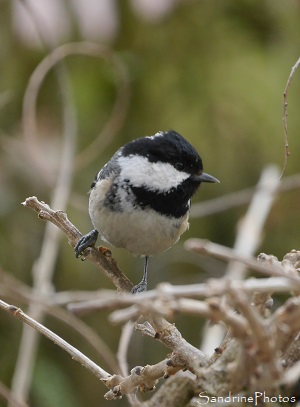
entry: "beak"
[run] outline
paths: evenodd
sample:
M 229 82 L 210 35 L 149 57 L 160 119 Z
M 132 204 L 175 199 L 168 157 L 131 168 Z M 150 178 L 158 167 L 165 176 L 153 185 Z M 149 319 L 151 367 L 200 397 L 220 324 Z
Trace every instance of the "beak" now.
M 201 174 L 193 177 L 196 179 L 201 182 L 214 183 L 220 183 L 220 181 L 216 178 L 206 173 L 203 173 Z

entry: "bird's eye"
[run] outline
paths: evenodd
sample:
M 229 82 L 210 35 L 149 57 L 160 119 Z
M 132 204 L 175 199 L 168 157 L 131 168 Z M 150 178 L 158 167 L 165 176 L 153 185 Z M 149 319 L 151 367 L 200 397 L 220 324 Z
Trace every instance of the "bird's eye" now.
M 182 170 L 184 166 L 183 163 L 179 162 L 178 161 L 175 165 L 175 168 L 180 171 L 181 170 Z

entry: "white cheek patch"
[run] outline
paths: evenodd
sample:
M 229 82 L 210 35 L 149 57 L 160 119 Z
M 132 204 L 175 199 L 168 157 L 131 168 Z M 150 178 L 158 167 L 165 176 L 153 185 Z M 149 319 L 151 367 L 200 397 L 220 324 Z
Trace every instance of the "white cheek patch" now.
M 147 189 L 158 190 L 164 192 L 179 185 L 191 175 L 182 171 L 178 171 L 173 165 L 166 163 L 158 162 L 154 163 L 149 161 L 146 157 L 135 155 L 124 157 L 119 157 L 118 160 L 121 170 L 120 176 L 122 180 L 127 179 L 136 187 L 146 187 Z

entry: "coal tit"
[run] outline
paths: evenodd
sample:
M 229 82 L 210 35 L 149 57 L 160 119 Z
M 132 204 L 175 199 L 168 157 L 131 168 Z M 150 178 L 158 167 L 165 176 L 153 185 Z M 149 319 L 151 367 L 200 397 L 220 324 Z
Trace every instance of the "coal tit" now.
M 133 293 L 144 291 L 147 287 L 148 257 L 166 251 L 179 240 L 180 236 L 187 230 L 191 198 L 202 182 L 214 183 L 219 181 L 212 176 L 203 172 L 202 160 L 194 147 L 179 134 L 173 131 L 161 131 L 152 136 L 145 137 L 134 140 L 120 148 L 96 176 L 91 186 L 89 202 L 89 212 L 92 223 L 95 229 L 80 239 L 75 247 L 76 258 L 80 256 L 86 248 L 95 244 L 99 233 L 101 239 L 116 247 L 124 248 L 132 254 L 145 257 L 144 275 L 141 282 L 132 289 Z

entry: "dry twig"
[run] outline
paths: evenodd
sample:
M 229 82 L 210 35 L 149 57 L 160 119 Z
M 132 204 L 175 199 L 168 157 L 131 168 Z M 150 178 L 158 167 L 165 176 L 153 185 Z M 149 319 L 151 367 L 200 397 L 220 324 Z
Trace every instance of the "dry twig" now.
M 38 213 L 39 218 L 45 220 L 49 221 L 58 227 L 66 236 L 71 246 L 74 247 L 80 237 L 82 236 L 78 230 L 68 219 L 65 213 L 59 210 L 57 211 L 52 210 L 48 205 L 40 201 L 35 197 L 31 197 L 26 199 L 23 203 L 24 206 L 29 207 Z M 86 250 L 86 256 L 88 260 L 94 264 L 111 280 L 118 290 L 123 291 L 130 291 L 132 287 L 131 283 L 125 275 L 119 269 L 116 262 L 108 250 L 103 253 L 95 248 L 90 248 Z
M 92 372 L 98 379 L 102 380 L 106 380 L 111 375 L 101 368 L 92 361 L 71 345 L 47 328 L 27 315 L 19 308 L 8 304 L 1 300 L 0 301 L 0 308 L 5 311 L 24 322 L 46 337 L 64 350 L 71 355 L 72 359 L 76 360 L 83 366 Z
M 77 126 L 75 114 L 66 73 L 63 68 L 57 71 L 58 80 L 60 85 L 63 101 L 63 116 L 64 120 L 63 141 L 59 163 L 57 176 L 52 196 L 52 204 L 63 209 L 66 207 L 70 193 Z M 22 334 L 16 366 L 12 382 L 12 394 L 19 400 L 27 399 L 38 343 L 38 339 L 37 332 L 28 328 L 28 326 L 24 326 Z M 35 263 L 32 269 L 35 290 L 46 297 L 52 293 L 52 277 L 58 252 L 59 236 L 58 230 L 50 224 L 47 224 L 45 230 L 40 256 Z M 37 303 L 29 303 L 29 313 L 36 321 L 42 321 L 44 315 L 43 308 Z M 25 114 L 27 107 L 29 110 L 34 106 L 24 96 L 24 109 L 23 122 L 25 135 L 27 130 L 26 120 L 32 120 L 35 126 L 35 116 Z M 33 151 L 37 152 L 37 145 L 28 138 L 26 146 L 30 152 Z M 30 80 L 26 90 L 30 94 L 33 90 Z M 39 160 L 44 155 L 40 149 L 38 156 Z M 36 87 L 36 95 L 40 87 Z
M 289 156 L 290 156 L 288 137 L 287 118 L 288 114 L 287 110 L 288 104 L 288 94 L 290 85 L 294 75 L 300 64 L 300 57 L 292 68 L 291 72 L 287 81 L 286 88 L 285 86 L 283 97 L 284 101 L 283 114 L 284 134 L 285 146 L 285 157 L 283 169 L 280 178 L 282 178 L 286 170 Z

